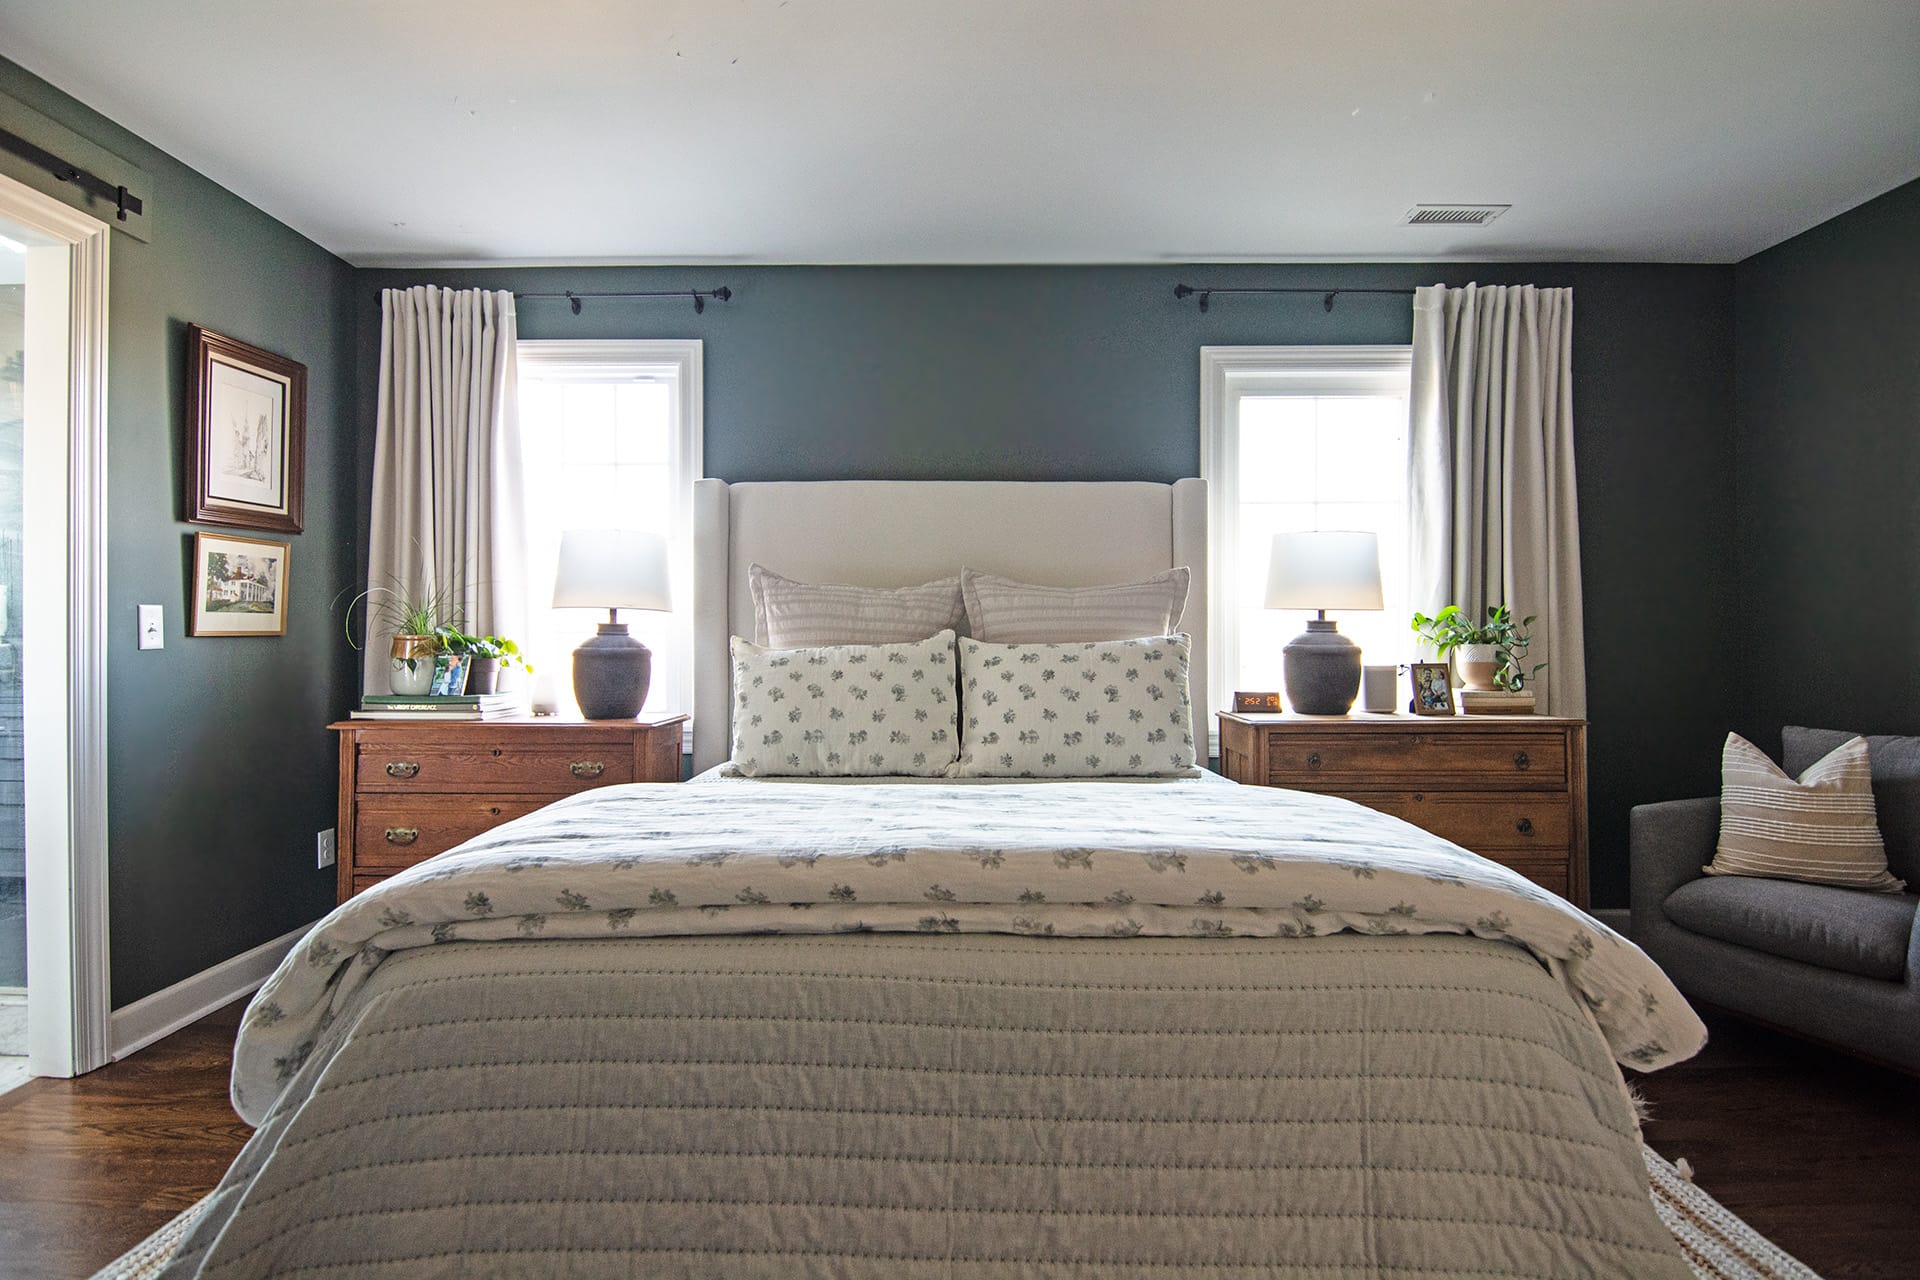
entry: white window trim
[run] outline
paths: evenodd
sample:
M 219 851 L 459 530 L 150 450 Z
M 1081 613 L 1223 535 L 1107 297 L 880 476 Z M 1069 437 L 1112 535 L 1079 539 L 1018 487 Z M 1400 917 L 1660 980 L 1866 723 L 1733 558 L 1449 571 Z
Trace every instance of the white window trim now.
M 686 474 L 688 483 L 673 490 L 670 526 L 685 533 L 677 540 L 671 569 L 675 591 L 676 640 L 686 655 L 683 705 L 692 707 L 693 608 L 691 599 L 692 569 L 692 481 L 704 478 L 704 373 L 702 340 L 651 339 L 645 340 L 523 340 L 516 342 L 516 359 L 523 378 L 530 369 L 590 373 L 596 368 L 619 368 L 622 372 L 667 377 L 674 388 L 669 412 L 673 420 L 668 458 L 670 474 Z M 682 754 L 691 751 L 691 717 L 683 728 Z
M 1240 497 L 1237 459 L 1240 453 L 1238 399 L 1249 394 L 1334 395 L 1403 394 L 1411 367 L 1411 345 L 1340 345 L 1336 346 L 1203 346 L 1200 355 L 1200 409 L 1201 477 L 1206 481 L 1209 505 L 1209 666 L 1213 706 L 1208 708 L 1213 754 L 1218 755 L 1217 721 L 1211 712 L 1230 709 L 1239 665 L 1239 636 L 1235 620 L 1241 549 L 1237 546 Z

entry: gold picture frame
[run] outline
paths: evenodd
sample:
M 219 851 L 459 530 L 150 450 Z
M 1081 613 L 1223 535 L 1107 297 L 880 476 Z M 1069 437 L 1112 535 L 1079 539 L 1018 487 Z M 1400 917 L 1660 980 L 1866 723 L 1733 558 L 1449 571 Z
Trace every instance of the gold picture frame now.
M 194 538 L 192 612 L 189 634 L 196 637 L 280 636 L 286 631 L 289 543 L 199 531 Z
M 1451 685 L 1451 673 L 1449 664 L 1443 663 L 1413 663 L 1409 668 L 1413 694 L 1409 708 L 1415 715 L 1454 715 L 1455 708 Z

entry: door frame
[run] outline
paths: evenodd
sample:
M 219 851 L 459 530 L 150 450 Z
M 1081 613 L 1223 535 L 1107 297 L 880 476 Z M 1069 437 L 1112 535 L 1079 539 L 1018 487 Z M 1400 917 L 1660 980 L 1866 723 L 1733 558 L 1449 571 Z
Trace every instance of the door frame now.
M 32 1075 L 72 1077 L 108 1061 L 109 968 L 106 757 L 107 339 L 109 224 L 0 174 L 0 215 L 67 246 L 66 261 L 28 257 L 28 327 L 63 329 L 68 342 L 65 378 L 28 378 L 28 424 L 24 441 L 25 546 L 65 546 L 65 557 L 23 555 L 22 630 L 27 845 L 28 1065 Z M 65 617 L 65 628 L 46 622 Z

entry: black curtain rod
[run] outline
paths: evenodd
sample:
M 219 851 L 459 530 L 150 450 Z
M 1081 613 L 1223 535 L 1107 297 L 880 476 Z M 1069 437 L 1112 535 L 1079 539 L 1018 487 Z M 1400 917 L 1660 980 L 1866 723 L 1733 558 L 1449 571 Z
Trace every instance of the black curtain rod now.
M 520 293 L 515 296 L 521 299 L 541 299 L 564 298 L 568 300 L 571 312 L 575 315 L 581 314 L 583 298 L 692 298 L 696 314 L 704 312 L 706 299 L 710 298 L 722 303 L 730 301 L 732 294 L 729 287 L 722 286 L 711 290 L 639 291 L 617 291 L 589 292 L 567 291 L 556 293 Z
M 1324 310 L 1331 312 L 1336 298 L 1342 294 L 1368 294 L 1412 296 L 1416 290 L 1408 288 L 1336 288 L 1280 287 L 1228 287 L 1192 286 L 1182 283 L 1174 287 L 1174 297 L 1181 300 L 1197 295 L 1200 312 L 1208 312 L 1211 295 L 1218 294 L 1312 294 L 1321 296 Z
M 9 131 L 0 128 L 0 148 L 5 150 L 46 171 L 59 181 L 71 183 L 91 195 L 115 203 L 117 220 L 124 222 L 132 215 L 141 215 L 144 211 L 143 201 L 130 193 L 124 185 L 113 184 Z

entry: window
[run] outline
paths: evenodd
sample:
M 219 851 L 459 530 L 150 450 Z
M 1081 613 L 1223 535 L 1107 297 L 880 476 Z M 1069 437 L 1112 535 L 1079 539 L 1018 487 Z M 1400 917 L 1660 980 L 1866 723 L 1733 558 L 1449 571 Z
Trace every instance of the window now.
M 1411 350 L 1405 347 L 1348 346 L 1340 347 L 1211 347 L 1202 349 L 1202 474 L 1209 484 L 1211 681 L 1217 709 L 1230 708 L 1233 690 L 1281 690 L 1283 645 L 1305 629 L 1305 611 L 1269 611 L 1263 607 L 1271 539 L 1278 532 L 1310 530 L 1368 530 L 1379 534 L 1384 610 L 1335 614 L 1341 632 L 1359 644 L 1368 663 L 1401 663 L 1413 655 L 1408 588 L 1407 515 L 1408 406 Z
M 675 610 L 670 614 L 625 610 L 620 617 L 654 654 L 647 714 L 674 714 L 692 711 L 691 503 L 693 481 L 702 475 L 702 347 L 698 340 L 679 341 L 521 342 L 516 345 L 525 485 L 529 634 L 522 643 L 540 676 L 551 675 L 562 713 L 573 713 L 570 653 L 606 619 L 605 611 L 549 608 L 561 535 L 568 528 L 621 528 L 651 530 L 667 536 L 671 549 Z

